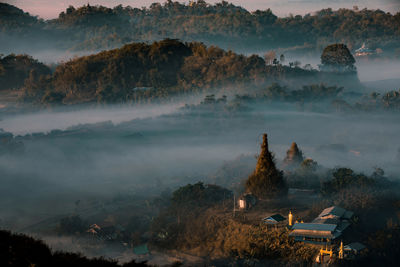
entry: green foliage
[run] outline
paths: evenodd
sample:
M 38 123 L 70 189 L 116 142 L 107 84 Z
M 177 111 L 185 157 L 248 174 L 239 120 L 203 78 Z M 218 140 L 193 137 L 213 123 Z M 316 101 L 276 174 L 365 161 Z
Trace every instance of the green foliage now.
M 63 99 L 65 96 L 65 95 L 59 92 L 52 92 L 50 91 L 45 94 L 42 99 L 42 102 L 52 104 L 61 104 Z
M 192 93 L 202 93 L 214 88 L 223 87 L 239 90 L 251 84 L 257 88 L 261 88 L 271 81 L 288 81 L 306 77 L 314 81 L 327 78 L 317 71 L 278 65 L 274 66 L 267 66 L 262 58 L 254 55 L 248 57 L 212 46 L 208 47 L 201 43 L 183 43 L 176 40 L 166 39 L 151 44 L 139 43 L 132 43 L 121 48 L 102 52 L 94 55 L 77 58 L 59 65 L 52 75 L 44 75 L 35 69 L 32 69 L 24 83 L 22 98 L 25 100 L 46 103 L 57 103 L 70 104 L 86 102 L 114 103 L 123 102 L 143 103 L 166 99 L 171 96 Z M 342 91 L 341 87 L 314 84 L 304 87 L 300 90 L 290 90 L 274 83 L 261 93 L 254 93 L 250 97 L 254 99 L 262 98 L 270 100 L 297 102 L 317 101 L 329 98 L 335 98 Z M 236 110 L 240 108 L 237 101 L 229 106 L 225 105 L 227 101 L 226 97 L 216 99 L 209 95 L 202 104 L 224 104 L 226 110 Z
M 315 161 L 310 158 L 305 158 L 301 163 L 296 169 L 292 170 L 289 169 L 289 171 L 285 173 L 289 187 L 298 188 L 307 188 L 311 189 L 320 190 L 321 180 L 326 176 L 322 173 L 318 173 L 319 167 L 316 161 Z
M 32 27 L 31 30 L 35 29 L 35 26 L 41 23 L 36 17 L 32 16 L 28 13 L 22 12 L 24 11 L 12 5 L 5 3 L 0 3 L 0 30 L 4 32 L 5 31 L 15 31 L 19 32 L 24 31 L 24 28 L 28 28 Z
M 153 222 L 151 227 L 154 234 L 153 241 L 158 247 L 174 248 L 193 247 L 197 246 L 201 243 L 205 244 L 205 241 L 212 236 L 219 224 L 217 217 L 212 217 L 205 220 L 206 217 L 202 216 L 208 210 L 223 205 L 225 200 L 232 200 L 232 192 L 216 185 L 206 185 L 199 182 L 195 184 L 189 184 L 178 189 L 172 194 L 171 201 L 169 207 L 162 212 Z
M 352 104 L 348 103 L 344 100 L 340 99 L 335 99 L 331 104 L 337 111 L 342 112 L 375 112 L 379 111 L 396 112 L 400 110 L 400 90 L 395 91 L 389 91 L 385 93 L 380 93 L 374 92 L 368 95 L 362 96 L 356 103 Z
M 265 89 L 262 93 L 262 97 L 268 100 L 276 101 L 291 102 L 306 102 L 321 101 L 336 98 L 343 91 L 343 87 L 331 86 L 327 86 L 323 84 L 317 84 L 305 85 L 302 89 L 296 90 L 290 90 L 286 87 L 282 86 L 277 83 L 274 83 Z
M 249 82 L 266 78 L 264 60 L 254 55 L 247 57 L 214 47 L 207 47 L 200 43 L 193 43 L 185 44 L 176 40 L 166 39 L 149 45 L 142 43 L 134 43 L 115 50 L 105 51 L 98 54 L 75 59 L 58 66 L 52 76 L 44 78 L 35 72 L 31 73 L 25 83 L 24 92 L 24 99 L 38 99 L 56 102 L 70 103 L 95 101 L 100 102 L 125 102 L 129 101 L 138 103 L 155 99 L 162 99 L 178 93 L 194 92 L 216 86 Z M 227 102 L 223 97 L 216 102 Z
M 346 71 L 355 71 L 355 65 L 354 67 L 355 60 L 346 45 L 342 44 L 333 44 L 324 48 L 323 52 L 321 56 L 322 70 Z
M 209 184 L 205 185 L 201 182 L 194 184 L 189 184 L 183 187 L 181 187 L 173 193 L 171 199 L 172 205 L 177 207 L 188 206 L 204 207 L 216 205 L 222 201 L 231 197 L 232 192 L 226 189 L 216 185 Z
M 365 9 L 358 11 L 346 9 L 340 9 L 336 11 L 329 9 L 324 9 L 312 14 L 283 17 L 279 18 L 269 9 L 250 12 L 238 6 L 223 2 L 212 5 L 201 1 L 190 5 L 169 1 L 162 4 L 155 3 L 146 8 L 137 8 L 117 6 L 113 8 L 85 5 L 81 7 L 69 7 L 55 19 L 44 22 L 12 6 L 5 4 L 0 5 L 0 28 L 5 34 L 20 36 L 29 41 L 44 39 L 56 45 L 66 49 L 89 50 L 114 48 L 133 41 L 142 41 L 157 40 L 167 37 L 185 40 L 194 40 L 203 41 L 238 50 L 257 49 L 264 49 L 268 47 L 310 46 L 314 50 L 319 51 L 329 43 L 338 42 L 343 42 L 353 49 L 360 46 L 364 42 L 369 43 L 371 47 L 380 47 L 385 51 L 389 50 L 393 51 L 399 48 L 399 13 L 395 14 L 386 13 L 380 10 L 369 10 Z
M 128 45 L 116 50 L 106 51 L 95 55 L 79 58 L 68 62 L 57 67 L 53 75 L 50 79 L 44 81 L 44 88 L 48 88 L 54 94 L 46 95 L 42 100 L 53 100 L 54 96 L 57 96 L 56 100 L 59 101 L 60 96 L 65 95 L 63 102 L 78 101 L 118 102 L 125 101 L 130 99 L 140 101 L 141 97 L 146 97 L 150 94 L 156 96 L 163 91 L 160 90 L 156 92 L 151 88 L 156 87 L 166 88 L 174 86 L 178 83 L 177 74 L 182 66 L 185 57 L 191 53 L 190 48 L 183 44 L 175 40 L 167 39 L 159 42 L 155 42 L 151 45 L 140 43 Z M 30 79 L 26 85 L 27 88 L 36 88 L 41 81 L 36 79 Z M 37 94 L 42 94 L 39 90 Z
M 326 86 L 323 84 L 312 84 L 314 85 L 309 85 L 305 86 L 300 90 L 295 90 L 290 93 L 292 95 L 290 96 L 293 100 L 314 101 L 320 101 L 326 99 L 331 99 L 336 97 L 343 91 L 343 87 L 331 86 Z
M 292 238 L 289 237 L 289 230 L 285 229 L 277 230 L 272 230 L 263 225 L 246 225 L 233 221 L 229 221 L 224 228 L 218 230 L 215 240 L 211 245 L 213 250 L 221 250 L 221 255 L 242 258 L 246 258 L 267 259 L 271 260 L 278 259 L 281 263 L 285 262 L 300 263 L 310 261 L 315 255 L 317 248 L 305 245 L 299 242 L 295 242 Z
M 332 175 L 332 179 L 324 183 L 322 187 L 322 193 L 326 195 L 331 195 L 339 192 L 345 189 L 350 188 L 365 188 L 371 186 L 375 184 L 375 180 L 362 174 L 357 174 L 352 170 L 348 168 L 338 168 L 333 171 Z
M 17 89 L 24 85 L 24 81 L 30 76 L 32 72 L 39 77 L 40 76 L 48 75 L 51 73 L 49 68 L 43 64 L 34 59 L 30 56 L 26 55 L 19 55 L 11 54 L 2 58 L 0 55 L 0 90 L 9 89 Z
M 316 248 L 295 241 L 289 237 L 289 231 L 286 229 L 273 230 L 269 229 L 264 225 L 251 225 L 238 222 L 231 218 L 226 217 L 221 210 L 212 208 L 194 216 L 188 215 L 179 227 L 167 229 L 169 236 L 174 236 L 174 238 L 170 238 L 163 242 L 159 239 L 154 240 L 155 245 L 164 247 L 170 249 L 174 248 L 183 251 L 196 251 L 200 255 L 215 258 L 253 259 L 274 261 L 275 260 L 280 263 L 289 263 L 296 264 L 308 262 L 315 256 Z
M 391 91 L 384 94 L 381 99 L 382 103 L 384 109 L 391 110 L 400 110 L 400 89 L 397 91 Z

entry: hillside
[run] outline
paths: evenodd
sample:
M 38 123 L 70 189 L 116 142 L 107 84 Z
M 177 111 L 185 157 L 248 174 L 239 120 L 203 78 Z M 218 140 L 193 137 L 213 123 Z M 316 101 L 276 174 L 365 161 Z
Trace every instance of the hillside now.
M 233 49 L 239 51 L 264 51 L 271 49 L 292 47 L 291 52 L 320 53 L 323 47 L 330 43 L 339 42 L 344 42 L 353 50 L 359 47 L 365 41 L 371 49 L 380 48 L 389 54 L 394 53 L 399 57 L 400 19 L 400 12 L 395 15 L 378 10 L 356 10 L 340 9 L 335 11 L 331 9 L 325 9 L 315 13 L 302 16 L 298 15 L 279 18 L 269 9 L 250 12 L 245 9 L 224 1 L 212 5 L 200 0 L 189 5 L 171 1 L 167 1 L 163 4 L 155 3 L 146 8 L 139 9 L 128 6 L 124 7 L 120 5 L 113 8 L 85 5 L 81 7 L 70 6 L 54 20 L 42 21 L 18 9 L 6 4 L 0 5 L 0 10 L 3 20 L 1 26 L 5 36 L 12 35 L 15 42 L 22 41 L 35 41 L 41 43 L 41 48 L 48 47 L 67 50 L 94 50 L 115 48 L 130 42 L 151 41 L 167 38 L 176 38 L 185 41 L 199 41 L 209 44 L 214 44 L 226 49 Z M 11 42 L 5 42 L 0 48 L 7 49 L 12 49 Z
M 0 266 L 36 266 L 40 267 L 45 266 L 121 266 L 149 266 L 144 263 L 136 263 L 134 261 L 121 265 L 114 261 L 101 258 L 89 259 L 79 254 L 74 253 L 56 252 L 52 252 L 47 245 L 40 241 L 22 234 L 13 234 L 8 231 L 0 230 Z
M 5 3 L 0 3 L 0 26 L 2 30 L 2 31 L 7 30 L 14 30 L 21 29 L 25 27 L 32 27 L 39 23 L 39 21 L 36 17 L 32 16 L 28 13 L 26 13 L 22 10 L 12 5 Z
M 316 70 L 307 70 L 299 67 L 287 66 L 277 63 L 273 65 L 267 65 L 261 57 L 255 55 L 246 56 L 212 46 L 208 47 L 201 43 L 183 43 L 177 40 L 166 39 L 152 44 L 140 43 L 133 43 L 120 48 L 74 59 L 59 65 L 51 76 L 37 75 L 30 75 L 26 81 L 23 90 L 23 98 L 27 101 L 46 103 L 60 103 L 67 104 L 89 102 L 102 102 L 113 103 L 130 102 L 139 103 L 168 98 L 172 96 L 190 93 L 202 93 L 210 90 L 223 88 L 229 94 L 235 94 L 241 90 L 249 94 L 249 84 L 255 89 L 261 88 L 274 82 L 281 82 L 287 84 L 294 84 L 296 88 L 302 85 L 313 83 L 323 83 L 338 85 L 351 85 L 353 90 L 359 88 L 359 82 L 356 73 L 338 73 L 320 72 Z
M 0 54 L 0 90 L 11 89 L 17 89 L 23 86 L 25 80 L 31 75 L 36 75 L 38 76 L 43 75 L 47 75 L 51 74 L 50 69 L 42 63 L 41 63 L 34 59 L 30 56 L 26 55 L 18 55 L 10 54 L 10 55 L 3 57 Z

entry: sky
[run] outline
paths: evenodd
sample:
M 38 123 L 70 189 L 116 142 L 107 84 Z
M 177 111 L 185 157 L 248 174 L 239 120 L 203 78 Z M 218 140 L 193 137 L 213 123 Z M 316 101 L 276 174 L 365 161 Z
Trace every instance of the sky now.
M 352 8 L 358 5 L 359 9 L 366 8 L 372 9 L 381 9 L 388 12 L 395 13 L 400 11 L 400 0 L 244 0 L 228 0 L 228 2 L 241 6 L 251 11 L 259 9 L 263 10 L 269 8 L 278 16 L 286 16 L 290 14 L 302 14 L 311 13 L 320 9 L 330 7 L 334 9 L 343 8 Z M 4 1 L 0 0 L 0 2 L 5 2 L 16 6 L 31 14 L 45 19 L 56 18 L 60 12 L 65 10 L 70 5 L 77 6 L 81 6 L 88 3 L 92 5 L 102 5 L 112 7 L 121 4 L 124 6 L 128 5 L 140 8 L 144 6 L 148 7 L 152 2 L 165 2 L 165 0 L 78 0 L 6 0 Z M 206 2 L 211 3 L 221 2 L 221 0 L 206 0 Z M 186 0 L 181 2 L 188 3 L 189 0 Z

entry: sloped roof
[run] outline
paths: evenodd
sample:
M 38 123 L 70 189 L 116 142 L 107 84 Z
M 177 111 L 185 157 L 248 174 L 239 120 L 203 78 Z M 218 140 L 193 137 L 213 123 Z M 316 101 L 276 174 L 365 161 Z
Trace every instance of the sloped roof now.
M 285 221 L 286 219 L 286 218 L 279 214 L 276 214 L 272 215 L 263 219 L 263 221 L 272 222 L 278 222 Z
M 311 223 L 297 223 L 293 225 L 292 229 L 295 230 L 301 230 L 320 231 L 328 231 L 333 232 L 336 228 L 337 226 L 334 224 L 329 224 Z
M 323 238 L 334 239 L 337 237 L 333 234 L 329 234 L 317 232 L 315 233 L 311 232 L 307 233 L 299 233 L 294 231 L 290 233 L 289 236 L 294 237 L 296 241 L 304 241 L 303 237 L 316 238 Z
M 338 217 L 342 217 L 345 214 L 346 210 L 340 207 L 336 206 L 334 206 L 324 209 L 318 217 L 323 217 L 329 215 L 333 215 Z
M 344 246 L 345 251 L 346 250 L 349 250 L 360 251 L 366 248 L 366 246 L 361 243 L 357 242 L 355 242 Z
M 322 218 L 318 217 L 312 221 L 312 223 L 329 224 L 336 224 L 336 225 L 341 221 L 337 218 L 328 218 L 324 219 Z

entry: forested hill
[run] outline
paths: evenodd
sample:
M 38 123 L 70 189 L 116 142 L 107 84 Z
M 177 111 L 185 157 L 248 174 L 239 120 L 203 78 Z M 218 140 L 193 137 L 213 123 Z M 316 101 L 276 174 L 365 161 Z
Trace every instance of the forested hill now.
M 122 266 L 127 267 L 135 266 L 140 267 L 145 267 L 149 265 L 143 263 L 137 263 L 133 260 L 124 264 L 119 264 L 117 261 L 103 258 L 94 258 L 90 259 L 80 254 L 67 252 L 52 252 L 49 247 L 41 241 L 25 235 L 23 234 L 14 234 L 0 229 L 0 266 L 20 267 L 25 266 L 49 267 L 54 266 L 64 267 L 71 266 L 83 266 L 92 267 L 96 266 L 113 267 L 118 267 Z
M 24 91 L 25 99 L 46 102 L 58 102 L 69 103 L 98 101 L 99 102 L 119 102 L 149 100 L 153 98 L 164 98 L 177 93 L 191 92 L 228 84 L 236 84 L 265 79 L 267 66 L 262 58 L 255 56 L 247 57 L 215 47 L 207 47 L 200 43 L 183 43 L 177 40 L 167 39 L 152 44 L 140 43 L 133 43 L 114 50 L 104 51 L 100 53 L 75 59 L 58 66 L 52 75 L 37 75 L 31 74 L 25 82 Z M 282 67 L 282 75 L 283 75 L 289 67 Z M 276 70 L 271 70 L 270 76 L 275 76 Z M 304 73 L 302 69 L 298 68 L 297 72 Z
M 0 28 L 3 36 L 9 36 L 13 41 L 22 40 L 47 41 L 48 43 L 40 42 L 43 47 L 53 46 L 61 49 L 86 50 L 107 49 L 117 47 L 130 42 L 152 41 L 167 38 L 175 38 L 185 41 L 201 41 L 205 43 L 240 51 L 258 50 L 263 51 L 276 48 L 298 47 L 320 52 L 326 44 L 338 42 L 346 43 L 351 50 L 357 48 L 365 41 L 370 48 L 381 48 L 385 52 L 395 53 L 400 57 L 400 12 L 395 15 L 378 10 L 356 10 L 340 9 L 336 11 L 329 9 L 325 9 L 315 13 L 303 16 L 299 15 L 279 18 L 270 10 L 257 11 L 251 12 L 223 1 L 213 5 L 200 0 L 191 4 L 182 4 L 178 2 L 168 1 L 162 4 L 155 3 L 146 8 L 141 9 L 129 7 L 117 6 L 113 8 L 86 5 L 81 7 L 69 7 L 54 20 L 42 21 L 6 4 L 0 4 L 1 23 Z M 1 49 L 10 48 L 10 41 L 0 44 Z
M 28 13 L 26 13 L 22 10 L 16 7 L 9 4 L 4 3 L 0 3 L 0 26 L 3 31 L 6 30 L 13 30 L 20 29 L 26 27 L 31 27 L 37 24 L 39 24 L 39 20 L 36 17 L 32 16 Z
M 207 92 L 211 89 L 223 89 L 229 93 L 234 94 L 243 89 L 245 94 L 249 90 L 256 90 L 274 82 L 280 82 L 288 85 L 292 84 L 295 88 L 305 84 L 318 83 L 322 82 L 333 85 L 344 85 L 345 80 L 349 80 L 353 86 L 359 86 L 356 72 L 337 73 L 320 71 L 292 66 L 283 65 L 278 62 L 271 65 L 266 64 L 263 58 L 255 55 L 246 56 L 212 46 L 208 47 L 198 42 L 185 43 L 172 39 L 166 39 L 152 44 L 140 43 L 133 43 L 118 49 L 111 50 L 88 56 L 77 58 L 59 65 L 51 75 L 40 75 L 36 70 L 30 73 L 23 86 L 23 96 L 25 100 L 46 103 L 60 103 L 69 104 L 87 102 L 136 102 L 151 101 L 155 99 L 166 99 L 171 96 L 189 93 L 198 93 Z

